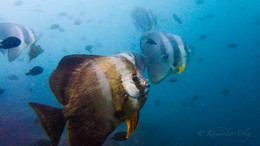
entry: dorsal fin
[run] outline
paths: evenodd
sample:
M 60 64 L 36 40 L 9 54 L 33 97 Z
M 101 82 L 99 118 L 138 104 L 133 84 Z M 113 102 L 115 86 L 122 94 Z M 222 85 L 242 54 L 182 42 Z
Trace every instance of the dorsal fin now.
M 49 85 L 52 91 L 56 97 L 60 104 L 65 105 L 68 103 L 69 96 L 66 94 L 67 88 L 68 84 L 69 85 L 71 77 L 75 74 L 73 74 L 80 65 L 88 59 L 92 59 L 98 56 L 94 55 L 69 55 L 62 58 L 57 67 L 53 72 L 49 78 Z

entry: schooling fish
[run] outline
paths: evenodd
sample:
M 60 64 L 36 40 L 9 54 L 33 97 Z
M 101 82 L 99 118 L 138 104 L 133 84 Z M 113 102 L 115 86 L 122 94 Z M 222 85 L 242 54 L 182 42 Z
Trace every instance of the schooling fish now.
M 179 24 L 182 24 L 182 20 L 176 15 L 178 14 L 173 14 L 173 17 L 175 21 Z
M 208 36 L 204 34 L 200 36 L 199 39 L 200 41 L 201 39 L 201 41 L 206 39 L 207 37 Z
M 16 37 L 9 37 L 0 42 L 0 49 L 10 49 L 16 47 L 17 47 L 21 44 L 21 40 Z
M 149 78 L 150 78 L 151 82 L 156 84 L 160 82 L 170 74 L 173 73 L 179 72 L 179 74 L 183 72 L 189 60 L 190 53 L 191 51 L 190 50 L 184 41 L 181 37 L 173 34 L 161 32 L 162 31 L 150 31 L 143 33 L 143 34 L 140 40 L 140 46 L 146 60 Z M 153 40 L 157 42 L 157 45 L 150 45 L 145 42 L 149 39 Z
M 139 112 L 146 100 L 149 88 L 148 82 L 141 74 L 134 64 L 124 58 L 116 56 L 79 55 L 71 55 L 63 57 L 58 66 L 51 75 L 49 79 L 49 83 L 50 87 L 60 104 L 65 106 L 62 108 L 56 108 L 36 103 L 29 103 L 36 113 L 42 126 L 49 138 L 53 146 L 58 145 L 62 132 L 68 120 L 68 125 L 69 141 L 70 145 L 78 146 L 89 145 L 101 145 L 117 126 L 126 120 L 128 128 L 126 138 L 129 138 L 133 132 L 138 122 Z
M 9 37 L 14 37 L 18 38 L 21 42 L 17 47 L 13 47 L 12 49 L 0 49 L 0 51 L 4 54 L 8 53 L 8 58 L 9 62 L 11 62 L 15 60 L 21 53 L 24 49 L 25 48 L 30 47 L 40 36 L 40 35 L 35 33 L 32 29 L 17 24 L 9 23 L 0 23 L 0 39 L 2 39 L 2 40 Z
M 29 72 L 25 74 L 28 76 L 31 75 L 32 76 L 40 74 L 43 72 L 43 68 L 39 66 L 37 66 L 33 67 L 30 71 L 29 69 Z
M 154 14 L 150 9 L 146 9 L 141 7 L 138 7 L 134 8 L 131 12 L 131 17 L 135 26 L 137 29 L 142 31 L 143 32 L 149 31 L 153 29 L 157 26 L 157 18 Z
M 91 45 L 87 45 L 85 48 L 85 50 L 90 51 L 88 52 L 92 53 L 93 46 Z
M 57 29 L 61 26 L 58 24 L 54 24 L 50 26 L 49 29 Z
M 15 75 L 9 75 L 6 77 L 10 80 L 18 80 L 19 78 Z
M 236 48 L 240 45 L 236 43 L 235 43 L 231 43 L 226 46 L 229 48 Z
M 40 45 L 36 45 L 34 44 L 30 46 L 30 49 L 28 53 L 27 54 L 29 58 L 28 62 L 30 62 L 30 61 L 38 56 L 43 53 L 44 50 L 42 49 Z

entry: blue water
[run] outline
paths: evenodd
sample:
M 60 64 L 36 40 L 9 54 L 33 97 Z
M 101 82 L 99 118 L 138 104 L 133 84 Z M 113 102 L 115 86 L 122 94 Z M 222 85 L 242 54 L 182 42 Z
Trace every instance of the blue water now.
M 71 54 L 90 54 L 84 49 L 87 44 L 95 45 L 99 43 L 103 46 L 92 49 L 94 55 L 112 55 L 118 52 L 141 52 L 139 45 L 139 40 L 142 33 L 136 29 L 132 22 L 130 15 L 131 10 L 138 6 L 151 9 L 158 16 L 158 27 L 155 29 L 180 35 L 192 49 L 192 54 L 185 70 L 182 74 L 172 74 L 159 84 L 152 84 L 148 98 L 140 112 L 139 125 L 129 140 L 122 142 L 106 141 L 105 145 L 178 145 L 182 146 L 193 145 L 260 145 L 260 53 L 260 0 L 208 0 L 201 4 L 196 4 L 196 0 L 165 0 L 161 1 L 149 0 L 79 0 L 75 1 L 47 0 L 43 1 L 23 0 L 20 6 L 14 6 L 15 0 L 1 0 L 0 9 L 0 22 L 10 22 L 29 27 L 43 35 L 38 42 L 45 52 L 27 64 L 27 54 L 28 48 L 24 50 L 16 61 L 9 63 L 6 56 L 0 55 L 1 69 L 0 87 L 6 90 L 0 97 L 0 145 L 29 145 L 40 139 L 48 139 L 40 125 L 41 124 L 32 124 L 36 117 L 32 109 L 28 106 L 27 102 L 36 102 L 57 107 L 61 107 L 50 90 L 48 83 L 48 78 L 63 56 Z M 26 71 L 37 65 L 44 67 L 44 72 L 37 76 L 25 76 Z M 64 32 L 48 29 L 53 24 L 59 24 L 65 30 Z M 59 145 L 68 145 L 67 134 L 65 129 Z M 183 23 L 179 25 L 173 18 L 173 14 L 177 14 Z M 74 25 L 72 18 L 78 18 L 83 22 L 79 25 Z M 240 45 L 236 48 L 230 48 L 226 46 L 232 42 Z M 7 78 L 11 74 L 15 75 L 20 78 L 14 81 Z M 122 124 L 115 132 L 126 130 L 126 125 Z M 207 39 L 199 40 L 200 35 L 207 35 Z M 177 82 L 168 82 L 172 78 L 178 78 Z M 62 12 L 66 12 L 68 16 L 58 16 Z M 204 18 L 209 14 L 214 14 L 213 18 Z M 230 91 L 226 94 L 222 94 L 223 89 Z M 194 94 L 198 94 L 198 99 L 193 100 Z

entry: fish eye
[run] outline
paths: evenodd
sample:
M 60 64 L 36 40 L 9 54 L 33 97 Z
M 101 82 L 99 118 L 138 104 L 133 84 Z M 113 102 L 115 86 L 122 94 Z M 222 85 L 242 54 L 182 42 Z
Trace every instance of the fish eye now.
M 135 83 L 139 82 L 139 79 L 136 75 L 132 77 L 132 79 Z

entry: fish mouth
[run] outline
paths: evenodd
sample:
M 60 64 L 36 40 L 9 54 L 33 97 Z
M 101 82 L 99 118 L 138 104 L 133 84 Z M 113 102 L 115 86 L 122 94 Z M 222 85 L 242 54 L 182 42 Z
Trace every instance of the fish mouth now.
M 145 80 L 144 83 L 143 87 L 144 87 L 143 93 L 143 97 L 147 97 L 148 91 L 149 93 L 150 85 L 148 82 L 148 80 Z

